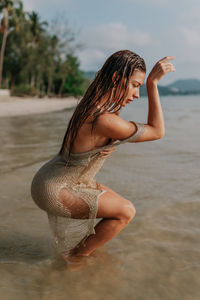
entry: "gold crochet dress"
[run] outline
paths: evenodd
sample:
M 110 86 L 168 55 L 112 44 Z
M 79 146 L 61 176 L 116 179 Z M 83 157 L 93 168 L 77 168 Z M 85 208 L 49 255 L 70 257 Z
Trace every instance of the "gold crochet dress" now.
M 128 138 L 118 141 L 113 142 L 105 146 L 100 147 L 97 149 L 78 154 L 72 153 L 69 160 L 68 157 L 68 149 L 64 148 L 64 153 L 61 155 L 58 154 L 42 166 L 34 176 L 31 187 L 31 194 L 33 199 L 37 206 L 46 212 L 48 217 L 50 227 L 54 237 L 56 249 L 59 253 L 63 252 L 67 253 L 81 243 L 83 243 L 88 236 L 96 233 L 94 228 L 98 207 L 98 197 L 106 191 L 100 188 L 94 177 L 102 166 L 105 160 L 104 157 L 99 156 L 101 150 L 128 142 L 136 141 L 141 136 L 145 129 L 144 124 L 131 122 L 137 126 L 137 131 Z M 59 201 L 59 193 L 64 188 L 69 194 L 69 203 L 65 202 L 64 204 Z

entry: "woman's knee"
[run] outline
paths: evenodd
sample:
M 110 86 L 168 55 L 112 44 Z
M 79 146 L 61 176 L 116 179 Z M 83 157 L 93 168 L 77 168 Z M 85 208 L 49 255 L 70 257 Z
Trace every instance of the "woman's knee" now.
M 126 203 L 125 203 L 122 205 L 119 217 L 121 221 L 126 223 L 128 224 L 134 217 L 136 213 L 136 210 L 134 206 L 131 201 L 127 200 Z
M 98 203 L 98 207 L 97 218 L 110 218 L 117 219 L 123 222 L 124 223 L 129 223 L 134 216 L 135 216 L 136 212 L 135 208 L 131 201 L 128 200 L 122 197 L 122 196 L 111 190 L 106 187 L 107 191 L 107 192 L 100 195 Z

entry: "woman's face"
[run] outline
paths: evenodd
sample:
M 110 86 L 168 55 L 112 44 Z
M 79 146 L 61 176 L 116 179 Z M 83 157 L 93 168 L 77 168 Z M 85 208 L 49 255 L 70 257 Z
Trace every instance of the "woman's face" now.
M 139 98 L 139 89 L 142 84 L 143 84 L 145 77 L 146 73 L 139 70 L 135 70 L 133 74 L 130 78 L 128 85 L 128 89 L 127 94 L 121 105 L 124 107 L 129 103 L 131 103 L 135 99 Z

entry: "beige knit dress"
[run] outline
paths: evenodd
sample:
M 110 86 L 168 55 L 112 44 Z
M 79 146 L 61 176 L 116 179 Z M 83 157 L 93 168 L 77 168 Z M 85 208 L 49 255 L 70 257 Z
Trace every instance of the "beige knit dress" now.
M 94 178 L 97 173 L 105 161 L 105 157 L 100 156 L 100 151 L 128 142 L 136 141 L 141 136 L 145 129 L 144 124 L 132 122 L 137 126 L 137 131 L 129 137 L 119 141 L 115 141 L 107 145 L 94 150 L 78 154 L 71 153 L 70 159 L 68 159 L 68 150 L 66 147 L 62 155 L 58 154 L 42 166 L 35 175 L 32 182 L 31 189 L 32 197 L 37 206 L 46 212 L 49 220 L 50 227 L 54 237 L 56 249 L 58 253 L 64 252 L 67 253 L 81 243 L 83 243 L 88 236 L 95 233 L 94 226 L 98 208 L 98 197 L 106 191 L 101 189 Z M 59 199 L 59 193 L 64 188 L 69 194 L 69 202 L 62 203 Z

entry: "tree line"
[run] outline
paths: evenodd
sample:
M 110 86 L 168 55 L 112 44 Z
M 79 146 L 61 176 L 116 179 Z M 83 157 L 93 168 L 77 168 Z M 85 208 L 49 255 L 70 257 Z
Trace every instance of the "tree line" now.
M 51 96 L 82 95 L 87 87 L 89 83 L 80 69 L 79 61 L 74 52 L 81 45 L 75 44 L 75 37 L 67 24 L 59 24 L 58 20 L 55 20 L 50 24 L 42 20 L 37 12 L 24 12 L 22 0 L 0 0 L 0 20 L 1 18 L 0 28 L 0 88 L 6 88 L 11 90 L 11 94 L 20 96 L 29 95 L 42 97 L 46 95 Z

